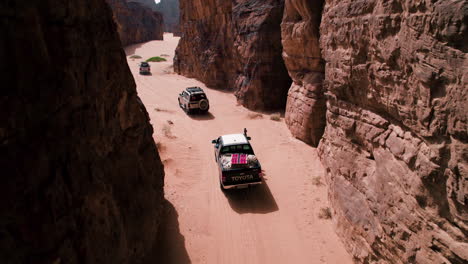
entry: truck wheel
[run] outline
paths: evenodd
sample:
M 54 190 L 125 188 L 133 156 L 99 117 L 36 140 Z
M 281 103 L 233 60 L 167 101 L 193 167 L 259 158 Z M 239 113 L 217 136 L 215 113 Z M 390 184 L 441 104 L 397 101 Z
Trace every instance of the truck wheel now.
M 206 99 L 202 99 L 201 101 L 200 99 L 199 105 L 199 109 L 203 112 L 208 111 L 209 105 L 208 101 Z

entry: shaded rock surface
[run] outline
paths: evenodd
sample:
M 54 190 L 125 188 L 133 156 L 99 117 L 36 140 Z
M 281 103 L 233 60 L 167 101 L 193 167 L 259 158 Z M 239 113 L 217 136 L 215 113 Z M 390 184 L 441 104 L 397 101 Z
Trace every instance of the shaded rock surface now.
M 0 165 L 2 169 L 2 183 L 0 187 L 0 258 L 2 263 L 140 263 L 155 245 L 163 202 L 163 167 L 153 140 L 147 112 L 137 96 L 134 81 L 128 68 L 108 5 L 102 0 L 65 0 L 4 2 L 0 4 L 0 26 L 3 36 L 0 40 L 0 59 L 7 63 L 1 63 L 0 80 L 4 87 L 0 95 Z
M 209 86 L 214 88 L 235 91 L 239 102 L 248 108 L 257 109 L 284 109 L 286 102 L 286 97 L 291 81 L 281 57 L 281 42 L 280 25 L 282 18 L 284 6 L 284 0 L 255 1 L 251 0 L 228 1 L 212 0 L 205 2 L 182 0 L 180 4 L 181 10 L 181 27 L 182 37 L 179 43 L 174 61 L 174 67 L 176 72 L 183 75 L 199 79 Z
M 233 78 L 235 71 L 232 53 L 233 49 L 233 39 L 231 27 L 232 4 L 230 1 L 216 0 L 210 0 L 207 2 L 184 0 L 180 0 L 181 20 L 181 26 L 182 36 L 177 47 L 174 62 L 174 69 L 177 73 L 203 81 L 207 86 L 222 89 L 233 89 Z
M 174 33 L 175 37 L 180 35 L 179 25 L 180 9 L 179 4 L 179 0 L 161 0 L 158 4 L 153 0 L 127 0 L 130 2 L 137 2 L 152 9 L 153 11 L 157 11 L 163 15 L 164 23 L 164 31 Z
M 166 32 L 171 32 L 175 34 L 173 35 L 180 36 L 179 24 L 180 14 L 179 0 L 162 0 L 157 4 L 156 5 L 156 11 L 161 12 L 159 13 L 163 14 L 164 20 L 164 28 Z
M 282 34 L 283 56 L 288 71 L 293 80 L 293 85 L 289 88 L 285 117 L 286 123 L 294 136 L 316 147 L 323 134 L 325 123 L 326 106 L 323 86 L 324 72 L 324 65 L 319 44 L 320 35 L 319 30 L 323 5 L 324 1 L 292 0 L 286 0 L 285 9 L 281 28 Z
M 123 46 L 137 43 L 146 42 L 152 40 L 162 40 L 164 31 L 163 16 L 159 13 L 152 10 L 148 7 L 140 3 L 134 1 L 120 0 L 106 0 L 112 9 L 114 20 L 117 25 L 117 29 Z
M 466 1 L 381 0 L 353 1 L 326 0 L 322 18 L 320 45 L 326 63 L 325 82 L 327 97 L 326 129 L 318 150 L 328 173 L 330 195 L 339 234 L 357 262 L 370 263 L 466 263 L 468 259 L 468 157 L 467 114 L 468 110 L 467 89 L 467 27 L 468 5 Z

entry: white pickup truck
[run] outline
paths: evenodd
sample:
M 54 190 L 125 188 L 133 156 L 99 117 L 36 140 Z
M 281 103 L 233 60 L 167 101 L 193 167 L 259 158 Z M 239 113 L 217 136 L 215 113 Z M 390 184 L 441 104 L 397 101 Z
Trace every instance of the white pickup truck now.
M 246 131 L 244 128 L 244 134 L 235 134 L 223 135 L 212 141 L 214 145 L 215 160 L 218 166 L 220 186 L 222 190 L 236 188 L 245 188 L 254 185 L 262 184 L 262 170 L 259 162 L 254 153 L 252 147 L 249 142 L 251 138 L 246 135 Z

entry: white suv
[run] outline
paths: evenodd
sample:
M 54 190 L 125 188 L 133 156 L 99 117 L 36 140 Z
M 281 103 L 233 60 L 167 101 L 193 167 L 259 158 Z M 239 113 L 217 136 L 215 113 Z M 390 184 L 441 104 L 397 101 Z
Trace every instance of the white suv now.
M 179 105 L 183 110 L 189 114 L 194 111 L 199 111 L 203 113 L 208 112 L 209 108 L 209 101 L 204 91 L 199 87 L 190 87 L 185 89 L 181 94 L 180 92 L 178 99 Z

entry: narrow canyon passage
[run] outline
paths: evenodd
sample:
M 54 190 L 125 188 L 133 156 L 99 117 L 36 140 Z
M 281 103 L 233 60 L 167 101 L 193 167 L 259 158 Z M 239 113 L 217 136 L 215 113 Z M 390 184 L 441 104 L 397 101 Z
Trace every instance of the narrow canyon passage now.
M 206 88 L 203 83 L 173 73 L 172 62 L 178 39 L 167 33 L 162 41 L 155 41 L 126 47 L 128 63 L 136 81 L 139 96 L 146 106 L 154 128 L 154 138 L 165 166 L 165 197 L 174 207 L 178 215 L 178 223 L 173 223 L 185 239 L 185 248 L 192 263 L 352 263 L 351 259 L 333 230 L 332 220 L 319 218 L 319 211 L 328 206 L 324 172 L 315 149 L 292 137 L 283 120 L 279 122 L 271 120 L 269 115 L 252 112 L 238 105 L 233 94 Z M 240 133 L 246 127 L 252 144 L 265 172 L 265 184 L 257 188 L 222 192 L 219 187 L 217 168 L 214 159 L 212 140 L 223 134 Z M 200 86 L 207 92 L 211 107 L 208 115 L 188 115 L 178 107 L 177 95 L 188 86 Z M 168 62 L 152 63 L 152 76 L 143 76 L 138 74 L 138 60 L 131 59 L 130 55 L 138 55 L 145 59 L 155 56 L 165 55 Z M 169 262 L 177 262 L 180 245 L 176 245 L 163 257 Z

